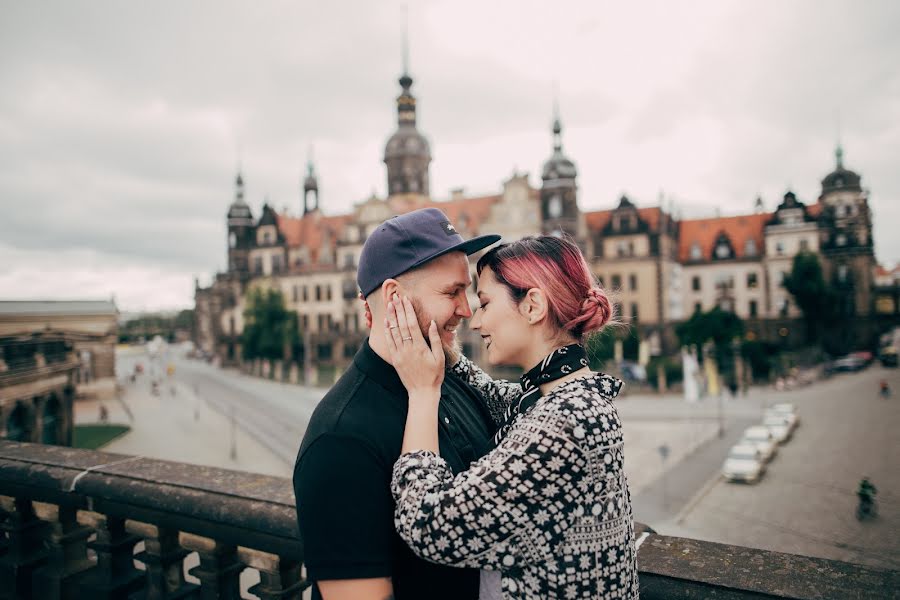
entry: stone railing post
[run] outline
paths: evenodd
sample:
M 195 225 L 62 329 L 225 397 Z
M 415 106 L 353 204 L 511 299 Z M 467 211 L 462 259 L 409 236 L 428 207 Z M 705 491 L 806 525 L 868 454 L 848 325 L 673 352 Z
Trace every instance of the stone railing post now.
M 145 584 L 144 574 L 134 567 L 134 548 L 140 539 L 126 532 L 124 519 L 91 512 L 81 512 L 81 520 L 93 526 L 97 533 L 96 539 L 87 545 L 97 553 L 97 566 L 88 573 L 80 583 L 80 597 L 103 600 L 125 598 L 133 592 L 142 589 Z
M 309 587 L 309 583 L 301 577 L 301 566 L 299 562 L 268 553 L 242 547 L 238 549 L 238 557 L 246 565 L 259 571 L 261 581 L 247 590 L 263 600 L 301 600 L 303 590 Z
M 49 525 L 36 516 L 32 502 L 27 499 L 1 496 L 0 505 L 6 517 L 0 525 L 0 531 L 4 532 L 7 539 L 6 551 L 0 558 L 0 598 L 32 598 L 32 575 L 35 570 L 47 562 L 48 553 L 43 544 Z
M 85 572 L 94 567 L 95 563 L 87 555 L 87 540 L 94 532 L 93 528 L 81 525 L 77 519 L 77 509 L 73 507 L 49 505 L 49 534 L 46 544 L 48 552 L 48 564 L 34 571 L 32 578 L 32 597 L 44 599 L 78 598 L 78 582 L 84 578 Z
M 205 600 L 240 600 L 240 573 L 245 567 L 238 559 L 236 547 L 216 540 L 193 534 L 182 532 L 180 536 L 181 545 L 188 550 L 197 552 L 201 563 L 188 572 L 199 579 L 201 596 Z
M 198 587 L 186 582 L 184 576 L 184 559 L 191 552 L 179 546 L 179 533 L 175 530 L 158 527 L 154 525 L 128 520 L 125 529 L 144 540 L 144 550 L 134 558 L 146 565 L 147 600 L 166 600 L 186 597 Z

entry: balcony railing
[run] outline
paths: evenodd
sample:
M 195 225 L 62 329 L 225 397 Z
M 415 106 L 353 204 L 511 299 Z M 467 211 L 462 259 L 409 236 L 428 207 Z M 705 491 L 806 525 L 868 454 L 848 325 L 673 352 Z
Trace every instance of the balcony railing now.
M 298 536 L 292 487 L 286 479 L 130 456 L 52 446 L 0 441 L 0 598 L 124 598 L 137 592 L 139 597 L 167 599 L 191 597 L 232 599 L 241 597 L 240 575 L 248 569 L 258 573 L 259 582 L 247 591 L 260 599 L 299 599 L 308 584 L 301 575 L 303 548 Z M 900 588 L 897 572 L 834 561 L 658 535 L 647 530 L 639 532 L 638 560 L 642 599 L 883 598 Z M 184 565 L 190 561 L 197 565 L 187 571 L 197 583 L 189 582 Z

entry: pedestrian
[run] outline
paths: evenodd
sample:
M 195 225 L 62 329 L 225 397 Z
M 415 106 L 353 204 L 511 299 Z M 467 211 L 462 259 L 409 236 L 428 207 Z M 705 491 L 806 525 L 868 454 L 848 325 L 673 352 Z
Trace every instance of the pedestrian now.
M 550 235 L 524 239 L 489 250 L 477 263 L 479 308 L 470 325 L 485 340 L 488 362 L 522 368 L 521 386 L 493 380 L 463 356 L 450 370 L 478 387 L 499 414 L 495 448 L 460 474 L 452 471 L 438 442 L 440 426 L 440 388 L 446 369 L 437 326 L 431 322 L 427 344 L 420 330 L 421 315 L 408 298 L 396 298 L 389 306 L 385 337 L 392 361 L 409 393 L 409 407 L 401 457 L 395 462 L 391 488 L 396 503 L 395 524 L 404 540 L 421 557 L 442 564 L 483 569 L 481 598 L 637 599 L 639 595 L 631 499 L 625 472 L 622 428 L 613 402 L 623 382 L 590 370 L 584 345 L 586 335 L 601 330 L 612 318 L 612 304 L 598 285 L 576 244 Z M 511 394 L 517 397 L 500 412 Z
M 880 394 L 882 398 L 886 399 L 891 396 L 891 389 L 887 381 L 888 380 L 881 380 L 880 385 Z
M 409 396 L 391 362 L 383 332 L 388 302 L 395 293 L 412 298 L 424 323 L 436 322 L 441 346 L 449 355 L 458 355 L 457 326 L 472 314 L 466 290 L 472 282 L 467 256 L 499 241 L 499 236 L 487 235 L 464 241 L 445 214 L 435 208 L 425 208 L 390 219 L 376 228 L 366 240 L 359 259 L 357 283 L 375 319 L 370 334 L 345 372 L 319 403 L 310 420 L 295 463 L 293 479 L 299 527 L 308 579 L 313 582 L 312 598 L 394 599 L 475 600 L 479 597 L 480 571 L 474 568 L 458 569 L 435 564 L 417 557 L 394 530 L 394 501 L 390 491 L 391 468 L 400 455 Z M 439 449 L 453 472 L 461 472 L 491 449 L 495 425 L 484 399 L 475 388 L 457 375 L 448 372 L 442 383 L 440 415 L 444 425 L 438 434 Z

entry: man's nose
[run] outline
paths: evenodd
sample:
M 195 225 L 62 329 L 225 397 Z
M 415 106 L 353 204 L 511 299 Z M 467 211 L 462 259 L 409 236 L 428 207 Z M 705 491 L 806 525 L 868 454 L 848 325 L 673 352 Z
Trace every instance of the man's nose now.
M 471 317 L 473 313 L 469 304 L 468 297 L 464 294 L 458 301 L 457 310 L 456 314 L 463 318 L 467 319 Z

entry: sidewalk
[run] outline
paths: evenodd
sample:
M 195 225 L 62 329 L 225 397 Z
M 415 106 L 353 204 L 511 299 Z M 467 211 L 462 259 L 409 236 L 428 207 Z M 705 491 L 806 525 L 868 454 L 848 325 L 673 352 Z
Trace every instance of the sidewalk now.
M 88 399 L 75 401 L 75 424 L 100 423 L 100 404 L 105 405 L 109 414 L 108 423 L 129 425 L 132 430 L 103 447 L 102 451 L 196 464 L 284 477 L 291 477 L 291 467 L 238 427 L 233 428 L 230 420 L 196 397 L 190 387 L 176 381 L 171 384 L 165 382 L 160 387 L 160 396 L 152 396 L 150 378 L 144 374 L 134 383 L 124 383 L 119 399 L 113 398 L 105 400 Z M 236 450 L 236 458 L 231 457 L 232 439 Z

